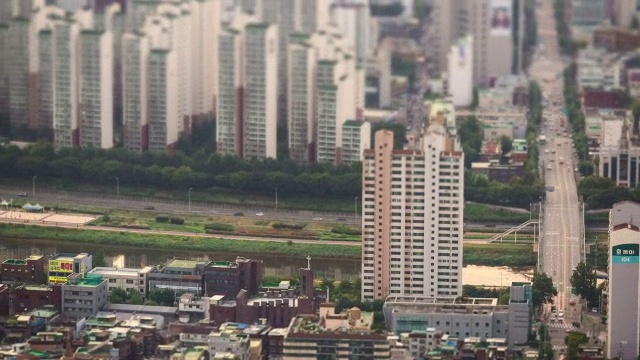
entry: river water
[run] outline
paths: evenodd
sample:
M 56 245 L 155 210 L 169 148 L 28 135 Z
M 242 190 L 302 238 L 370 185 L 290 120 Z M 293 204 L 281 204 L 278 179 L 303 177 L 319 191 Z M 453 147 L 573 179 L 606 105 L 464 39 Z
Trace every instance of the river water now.
M 9 259 L 23 259 L 33 254 L 42 255 L 53 255 L 57 253 L 72 253 L 85 252 L 94 254 L 102 253 L 108 266 L 140 268 L 144 266 L 162 264 L 173 258 L 198 259 L 212 261 L 233 260 L 238 256 L 249 258 L 262 259 L 265 265 L 265 276 L 274 276 L 282 278 L 289 278 L 296 277 L 298 269 L 307 266 L 307 260 L 302 257 L 294 257 L 283 255 L 277 255 L 228 253 L 176 251 L 130 248 L 116 248 L 103 245 L 87 244 L 75 244 L 67 242 L 58 242 L 51 240 L 0 239 L 0 262 Z M 505 286 L 514 281 L 526 281 L 528 276 L 532 273 L 532 269 L 519 270 L 503 267 L 468 266 L 463 269 L 463 282 L 468 285 Z M 359 277 L 360 265 L 360 260 L 354 259 L 341 259 L 311 258 L 311 267 L 314 271 L 316 279 L 353 280 Z

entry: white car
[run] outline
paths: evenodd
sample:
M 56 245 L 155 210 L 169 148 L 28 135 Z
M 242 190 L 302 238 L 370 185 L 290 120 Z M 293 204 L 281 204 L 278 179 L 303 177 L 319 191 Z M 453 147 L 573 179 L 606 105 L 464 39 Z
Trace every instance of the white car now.
M 257 215 L 255 216 L 261 216 L 265 215 L 261 212 L 259 212 L 255 214 Z
M 316 217 L 312 219 L 315 221 L 321 221 L 324 219 L 320 217 Z

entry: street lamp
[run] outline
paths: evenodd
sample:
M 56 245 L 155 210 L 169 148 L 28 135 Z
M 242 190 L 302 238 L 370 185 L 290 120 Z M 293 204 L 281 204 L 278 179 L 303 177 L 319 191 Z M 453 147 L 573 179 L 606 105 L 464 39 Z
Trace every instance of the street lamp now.
M 191 186 L 188 191 L 188 199 L 189 213 L 191 213 L 191 193 L 193 189 Z
M 32 179 L 32 192 L 34 199 L 36 195 L 35 185 L 35 181 L 37 177 L 38 176 L 33 176 Z
M 277 211 L 278 208 L 278 189 L 279 188 L 275 187 L 275 207 Z
M 115 177 L 116 183 L 117 197 L 119 197 L 119 177 Z

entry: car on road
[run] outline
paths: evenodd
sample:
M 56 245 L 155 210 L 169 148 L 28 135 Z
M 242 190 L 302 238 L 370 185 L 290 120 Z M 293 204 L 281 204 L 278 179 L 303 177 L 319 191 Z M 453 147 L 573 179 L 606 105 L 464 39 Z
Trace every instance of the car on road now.
M 569 302 L 570 305 L 573 306 L 575 305 L 575 300 L 573 299 L 572 298 Z
M 155 207 L 153 206 L 145 206 L 144 209 L 147 210 L 155 210 Z
M 27 197 L 30 195 L 26 192 L 21 192 L 16 195 L 19 197 Z
M 346 220 L 346 218 L 337 218 L 336 221 L 341 222 L 345 222 Z
M 261 212 L 259 212 L 255 214 L 257 215 L 255 216 L 263 216 L 265 215 Z
M 244 213 L 242 212 L 236 212 L 232 215 L 237 216 L 244 216 Z
M 321 221 L 324 219 L 321 217 L 316 217 L 312 219 L 315 221 Z
M 550 164 L 547 166 L 547 170 L 552 170 L 552 166 Z

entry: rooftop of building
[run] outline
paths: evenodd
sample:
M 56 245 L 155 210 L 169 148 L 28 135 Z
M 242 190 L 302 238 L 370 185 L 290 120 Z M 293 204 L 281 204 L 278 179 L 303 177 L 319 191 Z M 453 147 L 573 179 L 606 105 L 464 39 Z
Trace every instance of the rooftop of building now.
M 91 270 L 88 274 L 93 274 L 107 276 L 112 276 L 133 275 L 137 276 L 138 274 L 142 274 L 150 272 L 154 268 L 150 266 L 148 266 L 141 268 L 129 268 L 107 267 L 96 267 Z
M 196 268 L 197 265 L 204 265 L 208 263 L 207 261 L 190 260 L 182 259 L 174 259 L 170 261 L 165 265 L 165 268 L 171 268 L 188 269 L 192 269 Z
M 363 126 L 365 122 L 360 120 L 348 120 L 343 123 L 343 127 L 359 127 Z
M 610 220 L 612 228 L 622 224 L 640 227 L 640 203 L 629 201 L 625 201 L 614 204 L 611 213 Z
M 49 261 L 64 260 L 72 261 L 73 260 L 77 258 L 80 259 L 89 256 L 91 256 L 87 253 L 79 253 L 75 254 L 69 253 L 59 253 L 49 258 Z
M 52 287 L 50 285 L 40 284 L 27 284 L 22 287 L 23 289 L 31 291 L 52 291 Z
M 8 259 L 2 262 L 3 264 L 20 265 L 26 265 L 28 260 L 32 260 L 33 261 L 42 259 L 44 257 L 41 255 L 31 255 L 25 259 Z
M 210 332 L 210 336 L 214 338 L 224 338 L 230 341 L 236 341 L 240 339 L 245 337 L 244 331 L 248 328 L 248 325 L 244 323 L 227 322 L 220 325 L 219 330 Z
M 85 274 L 84 276 L 80 276 L 81 274 L 74 274 L 69 277 L 69 281 L 67 285 L 68 286 L 92 287 L 95 287 L 100 285 L 106 281 L 101 275 L 93 274 Z M 75 275 L 80 275 L 78 276 L 73 276 Z
M 103 311 L 120 312 L 126 313 L 147 314 L 156 314 L 166 316 L 175 316 L 178 312 L 178 307 L 157 306 L 145 305 L 116 304 L 107 303 L 103 309 Z
M 446 298 L 411 296 L 406 296 L 398 295 L 400 296 L 390 295 L 385 300 L 385 306 L 388 304 L 424 305 L 446 306 L 449 305 L 458 305 L 474 307 L 491 306 L 498 306 L 498 298 L 472 298 L 468 297 Z
M 121 322 L 116 315 L 112 313 L 101 312 L 93 316 L 89 317 L 86 322 L 89 326 L 109 327 L 113 327 L 117 326 Z
M 35 309 L 30 313 L 35 317 L 40 318 L 44 318 L 48 319 L 58 314 L 59 313 L 55 306 L 51 305 L 46 305 Z
M 204 266 L 208 267 L 227 268 L 236 268 L 238 264 L 234 261 L 211 261 Z

